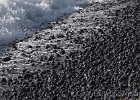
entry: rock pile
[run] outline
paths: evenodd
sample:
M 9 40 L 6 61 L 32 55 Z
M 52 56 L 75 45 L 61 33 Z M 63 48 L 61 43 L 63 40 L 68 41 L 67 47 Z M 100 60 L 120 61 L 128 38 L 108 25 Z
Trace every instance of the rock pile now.
M 119 6 L 110 6 L 114 4 L 101 4 L 97 3 L 90 6 L 72 15 L 67 19 L 54 23 L 53 28 L 49 29 L 42 33 L 36 34 L 32 37 L 20 43 L 18 43 L 8 51 L 5 55 L 9 57 L 1 59 L 3 67 L 0 73 L 1 77 L 0 96 L 2 98 L 5 100 L 123 100 L 130 99 L 135 100 L 139 98 L 140 94 L 140 33 L 139 26 L 140 28 L 139 19 L 140 17 L 139 2 L 133 2 L 133 5 L 128 5 L 131 1 L 126 3 L 126 7 Z M 109 8 L 101 9 L 95 7 L 108 7 Z M 5 66 L 11 66 L 10 68 L 4 67 Z

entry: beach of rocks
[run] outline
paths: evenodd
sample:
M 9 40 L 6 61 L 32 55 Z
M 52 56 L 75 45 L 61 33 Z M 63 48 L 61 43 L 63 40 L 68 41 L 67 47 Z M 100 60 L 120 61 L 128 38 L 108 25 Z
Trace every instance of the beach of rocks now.
M 68 16 L 67 18 L 52 22 L 50 24 L 46 29 L 41 32 L 37 32 L 31 36 L 25 39 L 18 42 L 11 43 L 10 46 L 4 54 L 0 58 L 0 100 L 140 100 L 140 29 L 140 4 L 139 0 L 121 0 L 116 2 L 98 3 L 93 3 L 82 9 Z

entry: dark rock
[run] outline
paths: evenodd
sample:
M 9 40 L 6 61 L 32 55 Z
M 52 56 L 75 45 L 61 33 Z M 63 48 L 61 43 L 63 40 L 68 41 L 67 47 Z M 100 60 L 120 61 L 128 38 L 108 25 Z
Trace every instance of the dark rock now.
M 52 61 L 54 58 L 54 56 L 52 54 L 48 59 L 48 61 Z
M 34 40 L 40 40 L 41 38 L 42 37 L 38 35 L 34 37 Z
M 79 33 L 82 34 L 86 31 L 88 30 L 86 29 L 80 29 Z
M 27 48 L 32 48 L 31 44 L 30 46 L 29 44 Z
M 38 45 L 37 47 L 36 45 L 36 48 L 40 48 L 42 47 Z
M 52 29 L 54 27 L 50 25 L 50 26 L 47 27 L 50 29 Z
M 43 72 L 40 72 L 41 77 L 43 77 L 47 75 L 47 72 L 45 71 L 41 71 Z
M 139 93 L 140 91 L 140 87 L 137 88 L 137 93 Z
M 1 83 L 6 83 L 7 82 L 6 78 L 2 78 L 1 81 Z
M 64 49 L 62 47 L 61 52 L 61 54 L 65 54 L 66 53 Z
M 58 49 L 61 48 L 56 45 L 52 45 L 50 46 L 54 49 Z
M 58 97 L 56 96 L 54 96 L 50 99 L 53 100 L 58 100 Z
M 30 72 L 26 69 L 23 69 L 22 71 L 24 74 Z
M 46 49 L 50 48 L 50 45 L 48 43 L 46 46 Z
M 57 38 L 53 35 L 49 37 L 51 38 L 49 39 L 53 39 Z
M 29 87 L 25 87 L 22 89 L 22 93 L 23 91 L 25 93 L 30 91 L 30 88 Z
M 62 34 L 57 34 L 56 38 L 57 37 L 58 38 L 62 38 L 66 37 Z
M 40 61 L 44 61 L 48 59 L 47 58 L 46 56 L 41 56 Z
M 8 85 L 11 85 L 13 81 L 14 80 L 10 79 L 8 81 Z
M 12 43 L 10 46 L 15 50 L 17 50 L 17 46 L 16 43 Z
M 1 60 L 5 62 L 12 60 L 11 59 L 11 57 L 6 57 Z
M 31 74 L 30 73 L 26 73 L 24 76 L 24 79 L 28 79 L 31 78 Z

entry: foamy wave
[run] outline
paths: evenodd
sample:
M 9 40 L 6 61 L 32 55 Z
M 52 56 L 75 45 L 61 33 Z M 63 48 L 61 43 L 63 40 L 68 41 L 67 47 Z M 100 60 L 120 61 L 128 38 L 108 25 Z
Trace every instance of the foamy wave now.
M 50 21 L 54 20 L 58 18 L 65 13 L 67 14 L 77 10 L 75 9 L 81 7 L 78 5 L 80 5 L 94 1 L 94 0 L 0 0 L 0 45 L 5 44 L 7 44 L 17 39 L 22 39 L 24 38 L 26 34 L 31 34 L 34 29 L 32 28 L 39 25 L 43 22 L 46 21 Z M 100 0 L 95 0 L 97 1 L 102 1 Z

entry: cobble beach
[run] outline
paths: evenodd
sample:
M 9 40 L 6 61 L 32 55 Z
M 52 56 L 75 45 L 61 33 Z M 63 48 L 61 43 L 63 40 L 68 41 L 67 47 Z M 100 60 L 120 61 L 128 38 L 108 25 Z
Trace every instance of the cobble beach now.
M 140 4 L 139 0 L 120 0 L 113 2 L 98 2 L 87 5 L 83 8 L 72 14 L 64 17 L 66 19 L 58 19 L 58 21 L 51 22 L 47 28 L 41 32 L 36 33 L 29 37 L 25 39 L 15 43 L 11 43 L 8 48 L 3 55 L 0 56 L 0 100 L 130 100 L 140 100 L 140 29 Z

